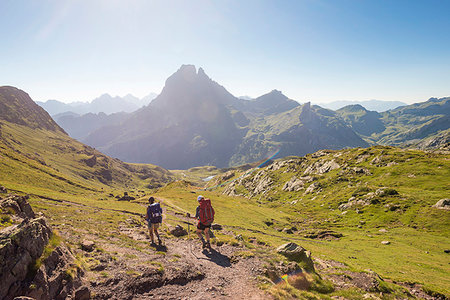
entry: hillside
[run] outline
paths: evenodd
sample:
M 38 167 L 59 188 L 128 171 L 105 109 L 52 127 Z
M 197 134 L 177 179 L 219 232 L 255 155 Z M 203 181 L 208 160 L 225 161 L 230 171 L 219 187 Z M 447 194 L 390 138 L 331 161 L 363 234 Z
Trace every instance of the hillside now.
M 46 111 L 33 102 L 27 93 L 14 87 L 6 86 L 0 86 L 0 120 L 2 120 L 16 124 L 26 126 L 35 129 L 43 129 L 55 132 L 64 132 L 54 121 Z
M 339 109 L 337 112 L 343 119 L 350 126 L 362 137 L 367 141 L 373 144 L 401 146 L 414 143 L 419 140 L 431 137 L 450 128 L 450 97 L 437 99 L 432 98 L 425 102 L 400 107 L 395 109 L 380 113 L 369 111 L 358 105 L 352 105 Z
M 426 152 L 377 146 L 366 149 L 354 149 L 335 151 L 320 151 L 304 157 L 290 157 L 278 160 L 269 166 L 252 172 L 235 170 L 215 177 L 208 185 L 215 191 L 247 201 L 256 201 L 259 207 L 269 207 L 285 216 L 282 220 L 249 218 L 246 222 L 261 230 L 261 235 L 254 232 L 247 235 L 263 239 L 264 233 L 270 232 L 288 239 L 305 238 L 330 239 L 325 244 L 319 244 L 302 240 L 302 244 L 317 256 L 342 262 L 354 269 L 364 270 L 369 269 L 397 283 L 412 282 L 423 284 L 433 290 L 450 295 L 449 271 L 447 267 L 450 230 L 449 205 L 444 210 L 433 206 L 441 200 L 448 197 L 450 171 L 449 152 Z
M 0 90 L 0 105 L 2 109 L 0 115 L 0 149 L 1 157 L 0 164 L 2 172 L 1 184 L 9 189 L 50 197 L 61 197 L 66 194 L 73 195 L 70 197 L 80 197 L 80 193 L 89 193 L 106 189 L 133 189 L 148 186 L 152 187 L 160 185 L 170 180 L 171 175 L 168 171 L 154 165 L 140 165 L 128 164 L 116 159 L 111 158 L 90 147 L 83 144 L 69 137 L 51 118 L 43 109 L 33 102 L 27 94 L 15 88 L 3 87 Z
M 300 105 L 276 90 L 253 100 L 245 100 L 236 98 L 223 87 L 209 78 L 202 69 L 191 65 L 184 65 L 178 71 L 168 78 L 160 95 L 149 105 L 134 113 L 123 123 L 99 129 L 88 136 L 84 141 L 88 144 L 111 156 L 130 162 L 149 162 L 171 169 L 185 169 L 196 166 L 209 165 L 224 167 L 242 164 L 262 159 L 275 149 L 281 149 L 282 155 L 302 155 L 325 148 L 338 149 L 346 147 L 367 146 L 365 142 L 350 129 L 334 112 L 316 107 L 310 108 L 310 104 Z

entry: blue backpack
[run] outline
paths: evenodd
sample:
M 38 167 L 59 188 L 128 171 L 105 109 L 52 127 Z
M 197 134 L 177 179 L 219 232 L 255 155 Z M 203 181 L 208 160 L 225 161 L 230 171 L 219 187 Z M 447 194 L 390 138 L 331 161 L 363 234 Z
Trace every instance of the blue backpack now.
M 159 203 L 154 203 L 150 205 L 149 205 L 147 209 L 148 221 L 150 221 L 152 223 L 162 223 L 162 210 Z

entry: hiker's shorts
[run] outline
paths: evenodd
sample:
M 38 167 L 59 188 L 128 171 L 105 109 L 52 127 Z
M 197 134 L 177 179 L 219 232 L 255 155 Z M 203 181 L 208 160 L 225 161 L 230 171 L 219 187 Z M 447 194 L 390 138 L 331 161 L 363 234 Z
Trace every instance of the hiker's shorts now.
M 158 229 L 161 223 L 154 223 L 148 222 L 148 229 Z
M 198 222 L 197 228 L 201 230 L 205 230 L 207 228 L 211 228 L 211 224 L 207 225 L 204 224 L 200 222 Z

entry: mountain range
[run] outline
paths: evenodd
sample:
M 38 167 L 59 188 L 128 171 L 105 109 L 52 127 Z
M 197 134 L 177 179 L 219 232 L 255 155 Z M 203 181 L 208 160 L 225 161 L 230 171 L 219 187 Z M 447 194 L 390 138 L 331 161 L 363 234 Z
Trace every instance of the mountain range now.
M 337 110 L 350 105 L 361 105 L 366 109 L 370 111 L 382 112 L 394 109 L 401 106 L 405 106 L 408 104 L 400 101 L 386 101 L 376 100 L 358 101 L 354 101 L 342 100 L 340 101 L 335 101 L 327 103 L 318 103 L 317 105 L 328 109 Z
M 204 165 L 213 165 L 219 167 L 229 167 L 256 161 L 268 157 L 270 153 L 278 152 L 279 156 L 304 155 L 322 149 L 339 149 L 351 147 L 365 147 L 378 144 L 402 146 L 421 145 L 420 140 L 437 136 L 450 127 L 449 98 L 432 98 L 425 102 L 403 106 L 383 112 L 370 111 L 359 104 L 348 105 L 335 111 L 307 103 L 301 104 L 283 95 L 281 91 L 274 90 L 255 99 L 235 97 L 222 86 L 208 77 L 202 68 L 197 69 L 192 65 L 184 65 L 167 79 L 162 92 L 150 104 L 133 112 L 77 114 L 71 111 L 54 115 L 54 119 L 71 136 L 113 157 L 133 163 L 151 163 L 171 169 L 184 169 Z M 107 103 L 124 103 L 118 98 L 104 95 L 92 101 L 91 108 L 99 110 L 115 106 Z M 11 116 L 18 112 L 12 109 Z
M 425 102 L 400 107 L 395 109 L 380 113 L 367 110 L 360 105 L 352 105 L 339 109 L 337 112 L 341 117 L 348 124 L 362 137 L 371 144 L 376 144 L 400 146 L 406 144 L 411 144 L 419 140 L 431 137 L 450 128 L 450 97 L 440 98 L 431 98 Z
M 201 165 L 210 165 L 225 167 L 262 159 L 270 152 L 280 149 L 280 155 L 302 155 L 324 148 L 338 149 L 346 147 L 364 147 L 369 145 L 341 120 L 335 112 L 308 104 L 301 105 L 297 102 L 288 98 L 276 90 L 253 100 L 240 99 L 232 95 L 222 86 L 210 79 L 201 67 L 197 71 L 194 65 L 183 65 L 179 70 L 167 79 L 161 94 L 148 105 L 133 113 L 123 123 L 101 128 L 92 133 L 83 141 L 109 155 L 130 162 L 150 162 L 171 169 L 183 169 Z
M 36 103 L 42 107 L 52 116 L 68 112 L 72 112 L 79 115 L 90 113 L 96 114 L 101 113 L 109 114 L 121 112 L 132 112 L 150 103 L 157 95 L 152 93 L 140 99 L 130 94 L 123 97 L 116 96 L 114 97 L 106 93 L 96 98 L 90 102 L 80 102 L 66 103 L 56 100 L 48 100 L 45 102 L 36 101 Z

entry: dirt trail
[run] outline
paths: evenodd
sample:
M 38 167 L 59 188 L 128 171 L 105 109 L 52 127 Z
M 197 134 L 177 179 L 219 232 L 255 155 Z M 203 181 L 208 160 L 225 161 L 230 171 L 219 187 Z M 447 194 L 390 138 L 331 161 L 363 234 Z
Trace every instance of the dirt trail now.
M 102 267 L 95 268 L 86 275 L 92 278 L 90 283 L 91 289 L 95 295 L 94 299 L 256 299 L 268 299 L 269 297 L 256 287 L 256 277 L 261 271 L 261 262 L 254 257 L 244 259 L 233 255 L 237 251 L 242 251 L 242 248 L 225 245 L 218 247 L 214 245 L 212 250 L 202 250 L 200 241 L 196 239 L 171 238 L 163 237 L 164 242 L 162 246 L 150 247 L 150 241 L 141 228 L 121 226 L 120 232 L 127 235 L 140 242 L 145 242 L 147 248 L 140 251 L 107 243 L 99 243 L 99 247 L 103 247 L 109 253 L 117 253 L 118 260 L 110 260 L 106 254 L 98 254 L 96 259 L 108 262 Z M 114 275 L 106 279 L 96 277 L 95 271 L 100 269 Z M 137 265 L 140 271 L 138 276 L 134 275 L 128 271 Z M 164 275 L 159 274 L 154 270 L 162 266 Z M 120 258 L 125 257 L 129 259 Z

